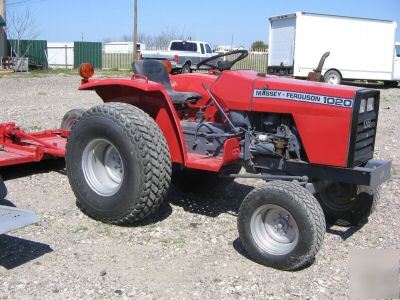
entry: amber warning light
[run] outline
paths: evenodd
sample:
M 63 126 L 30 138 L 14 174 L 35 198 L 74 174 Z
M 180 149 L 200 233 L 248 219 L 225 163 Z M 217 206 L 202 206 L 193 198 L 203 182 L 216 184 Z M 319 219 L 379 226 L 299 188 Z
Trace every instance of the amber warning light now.
M 84 63 L 80 65 L 78 71 L 79 69 L 79 75 L 84 79 L 82 80 L 86 81 L 94 75 L 94 68 L 92 64 L 88 63 Z
M 172 72 L 172 66 L 170 61 L 168 60 L 164 60 L 163 63 L 166 69 L 169 74 Z

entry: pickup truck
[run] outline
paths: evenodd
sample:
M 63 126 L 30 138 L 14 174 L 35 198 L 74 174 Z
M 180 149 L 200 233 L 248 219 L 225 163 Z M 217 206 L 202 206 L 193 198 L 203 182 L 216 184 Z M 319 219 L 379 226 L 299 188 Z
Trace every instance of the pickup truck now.
M 197 41 L 172 40 L 169 45 L 168 50 L 145 50 L 141 52 L 141 58 L 145 60 L 147 59 L 166 60 L 170 60 L 172 67 L 174 73 L 189 73 L 193 70 L 197 68 L 197 63 L 209 57 L 214 55 L 208 42 Z M 207 67 L 203 67 L 202 69 L 207 69 Z

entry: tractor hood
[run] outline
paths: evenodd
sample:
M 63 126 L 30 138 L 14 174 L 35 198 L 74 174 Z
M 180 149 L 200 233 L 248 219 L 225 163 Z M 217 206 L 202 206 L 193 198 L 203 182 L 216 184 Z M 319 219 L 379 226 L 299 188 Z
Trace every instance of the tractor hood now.
M 316 106 L 322 108 L 323 106 L 349 109 L 352 109 L 355 95 L 360 88 L 340 85 L 337 86 L 324 83 L 314 82 L 279 77 L 248 70 L 239 70 L 235 71 L 227 71 L 223 72 L 213 85 L 211 91 L 229 110 L 262 111 L 266 111 L 265 105 L 269 105 L 267 111 L 271 111 L 271 104 L 277 101 L 278 107 L 286 106 L 283 112 L 288 112 L 288 107 L 302 107 L 310 105 Z
M 354 145 L 361 99 L 368 95 L 379 99 L 379 91 L 339 85 L 332 85 L 323 83 L 283 78 L 262 74 L 252 71 L 239 70 L 225 72 L 213 83 L 211 91 L 227 111 L 250 111 L 264 113 L 278 113 L 292 116 L 304 147 L 311 163 L 344 167 L 352 164 L 356 159 L 350 158 L 351 150 Z M 372 125 L 377 121 L 370 121 Z M 361 117 L 360 122 L 364 121 Z

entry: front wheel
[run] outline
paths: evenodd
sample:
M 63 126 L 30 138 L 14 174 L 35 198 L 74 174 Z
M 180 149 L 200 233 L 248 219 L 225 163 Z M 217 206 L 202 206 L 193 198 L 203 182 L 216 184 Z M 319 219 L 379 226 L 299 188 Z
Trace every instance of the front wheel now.
M 255 261 L 267 266 L 285 270 L 293 270 L 310 264 L 314 259 L 322 244 L 326 228 L 323 212 L 318 202 L 311 193 L 299 185 L 291 182 L 279 181 L 272 181 L 261 187 L 255 189 L 247 195 L 240 207 L 238 218 L 238 226 L 239 236 L 245 250 Z
M 68 139 L 66 158 L 67 173 L 71 187 L 76 196 L 78 205 L 84 213 L 95 219 L 114 224 L 124 224 L 136 222 L 143 220 L 157 209 L 165 197 L 170 182 L 171 168 L 170 157 L 166 141 L 160 129 L 151 117 L 139 109 L 131 105 L 120 103 L 109 103 L 97 106 L 85 112 L 75 125 Z
M 343 183 L 332 183 L 324 189 L 319 192 L 316 196 L 321 205 L 325 215 L 327 223 L 331 224 L 335 224 L 343 226 L 356 226 L 364 224 L 368 219 L 368 218 L 375 210 L 380 198 L 380 188 L 371 189 L 367 187 Z

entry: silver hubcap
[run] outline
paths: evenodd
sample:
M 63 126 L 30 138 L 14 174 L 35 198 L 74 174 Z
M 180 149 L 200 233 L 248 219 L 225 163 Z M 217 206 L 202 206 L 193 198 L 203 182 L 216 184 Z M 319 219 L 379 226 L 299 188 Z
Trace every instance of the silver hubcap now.
M 338 84 L 338 80 L 339 81 L 337 76 L 333 74 L 330 74 L 328 78 L 328 83 L 333 84 Z
M 292 251 L 295 247 L 298 241 L 299 232 L 297 224 L 292 215 L 285 209 L 279 206 L 271 204 L 267 204 L 260 207 L 253 213 L 250 224 L 252 236 L 259 247 L 268 253 L 274 255 L 285 255 Z
M 121 186 L 124 176 L 124 169 L 123 162 L 119 153 L 115 146 L 110 142 L 104 139 L 95 139 L 88 144 L 83 151 L 82 160 L 82 168 L 86 181 L 93 191 L 102 196 L 111 196 L 118 192 Z

